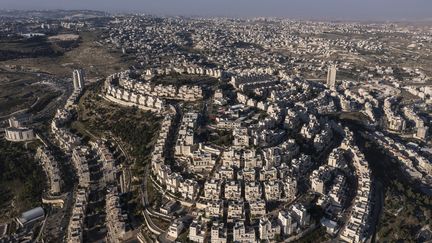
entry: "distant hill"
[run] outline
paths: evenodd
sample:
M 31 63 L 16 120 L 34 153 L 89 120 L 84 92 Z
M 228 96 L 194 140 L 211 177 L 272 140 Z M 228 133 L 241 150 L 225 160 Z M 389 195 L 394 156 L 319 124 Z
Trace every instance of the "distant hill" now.
M 43 19 L 83 19 L 99 17 L 105 17 L 110 15 L 105 12 L 100 11 L 86 10 L 30 10 L 26 11 L 16 10 L 0 10 L 0 17 L 11 18 L 20 18 L 24 17 L 27 18 L 31 17 Z

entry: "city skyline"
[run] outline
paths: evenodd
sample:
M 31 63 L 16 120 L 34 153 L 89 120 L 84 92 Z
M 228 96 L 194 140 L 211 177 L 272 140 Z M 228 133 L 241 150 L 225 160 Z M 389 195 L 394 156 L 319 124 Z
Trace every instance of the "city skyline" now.
M 172 0 L 153 1 L 145 0 L 129 0 L 120 2 L 112 0 L 104 1 L 103 6 L 97 1 L 84 1 L 80 0 L 76 1 L 61 0 L 57 1 L 49 0 L 39 0 L 35 1 L 25 0 L 18 1 L 8 0 L 0 0 L 0 8 L 5 9 L 32 10 L 30 9 L 83 9 L 98 10 L 112 12 L 140 12 L 148 14 L 165 15 L 201 16 L 252 17 L 283 17 L 301 19 L 341 20 L 394 21 L 411 21 L 415 20 L 424 21 L 432 20 L 432 2 L 423 0 L 403 1 L 405 0 L 380 0 L 376 1 L 370 0 L 361 1 L 355 0 L 329 0 L 324 2 L 317 0 L 295 1 L 286 1 L 272 0 L 268 1 L 248 0 L 237 0 L 234 4 L 230 1 L 226 0 L 217 1 L 205 0 L 201 1 L 195 0 L 186 0 L 180 5 Z

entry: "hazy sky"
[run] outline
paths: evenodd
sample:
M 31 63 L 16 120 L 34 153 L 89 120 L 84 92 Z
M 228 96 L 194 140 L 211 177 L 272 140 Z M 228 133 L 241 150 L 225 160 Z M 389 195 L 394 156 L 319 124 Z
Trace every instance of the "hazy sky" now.
M 242 17 L 257 16 L 276 16 L 296 18 L 319 19 L 342 19 L 365 20 L 415 20 L 432 19 L 432 0 L 0 0 L 0 9 L 88 9 L 120 12 L 129 11 L 143 12 L 151 14 L 174 15 L 226 16 L 238 16 Z

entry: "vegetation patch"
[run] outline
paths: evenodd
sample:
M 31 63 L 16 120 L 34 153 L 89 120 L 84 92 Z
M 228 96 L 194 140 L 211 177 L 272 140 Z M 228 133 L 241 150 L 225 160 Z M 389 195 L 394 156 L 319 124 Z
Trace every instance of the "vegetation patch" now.
M 140 110 L 136 107 L 122 107 L 107 101 L 98 95 L 100 88 L 100 84 L 96 84 L 88 88 L 88 89 L 80 100 L 78 111 L 78 119 L 73 126 L 80 133 L 90 139 L 92 135 L 100 137 L 114 138 L 124 146 L 128 153 L 136 162 L 133 172 L 138 174 L 148 160 L 155 140 L 159 130 L 161 118 L 156 116 L 150 112 Z
M 41 56 L 48 56 L 53 57 L 63 54 L 60 51 L 55 49 L 45 36 L 34 36 L 36 37 L 26 38 L 22 37 L 4 38 L 0 39 L 0 61 L 18 58 L 33 58 Z
M 377 226 L 376 239 L 377 242 L 420 242 L 419 234 L 423 226 L 428 225 L 432 225 L 432 198 L 422 193 L 408 181 L 399 169 L 398 165 L 391 161 L 391 159 L 367 141 L 364 145 L 366 159 L 370 162 L 374 175 L 384 186 L 384 204 L 381 213 L 380 219 Z
M 22 143 L 12 143 L 2 139 L 0 141 L 0 221 L 7 220 L 15 216 L 24 211 L 41 204 L 41 197 L 46 185 L 46 177 L 41 166 L 39 164 L 34 158 L 34 153 L 33 153 L 26 149 Z

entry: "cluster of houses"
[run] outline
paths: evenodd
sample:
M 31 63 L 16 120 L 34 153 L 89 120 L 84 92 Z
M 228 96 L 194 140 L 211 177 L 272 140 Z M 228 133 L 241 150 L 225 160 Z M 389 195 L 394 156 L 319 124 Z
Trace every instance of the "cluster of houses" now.
M 425 141 L 428 135 L 429 128 L 425 123 L 424 119 L 421 117 L 415 112 L 413 107 L 405 106 L 402 110 L 406 118 L 414 123 L 414 127 L 416 131 L 414 135 L 414 137 Z
M 312 77 L 321 77 L 329 65 L 336 64 L 328 60 L 336 53 L 354 60 L 370 54 L 393 54 L 380 38 L 326 38 L 322 33 L 363 36 L 409 33 L 410 44 L 404 58 L 414 59 L 429 36 L 396 24 L 376 24 L 304 22 L 270 18 L 243 21 L 224 18 L 157 18 L 145 15 L 115 16 L 115 21 L 111 21 L 107 36 L 102 42 L 112 44 L 126 52 L 133 52 L 141 66 L 148 69 L 143 73 L 128 71 L 111 75 L 105 82 L 104 97 L 113 102 L 128 106 L 134 106 L 164 115 L 161 128 L 151 156 L 151 170 L 155 186 L 165 190 L 164 196 L 193 205 L 198 214 L 189 226 L 179 219 L 173 220 L 167 231 L 168 237 L 174 239 L 188 226 L 189 240 L 196 242 L 226 242 L 232 237 L 233 242 L 246 242 L 291 240 L 313 224 L 307 206 L 297 203 L 271 211 L 271 204 L 289 205 L 296 198 L 298 183 L 309 177 L 312 191 L 319 195 L 318 203 L 333 220 L 346 208 L 349 170 L 348 164 L 352 165 L 356 182 L 355 194 L 345 222 L 322 220 L 328 232 L 339 232 L 340 239 L 349 242 L 366 242 L 371 232 L 371 216 L 374 209 L 374 186 L 369 165 L 354 141 L 353 132 L 347 129 L 338 133 L 344 138 L 341 145 L 330 153 L 326 164 L 314 167 L 323 160 L 320 155 L 334 143 L 338 126 L 322 116 L 333 113 L 360 112 L 367 116 L 373 126 L 380 126 L 380 118 L 386 118 L 385 128 L 393 132 L 406 133 L 414 131 L 413 137 L 428 142 L 428 125 L 416 105 L 402 108 L 394 93 L 375 89 L 357 82 L 341 81 L 337 87 L 334 77 L 330 90 L 315 82 L 302 80 L 301 75 L 306 72 Z M 83 145 L 80 138 L 65 128 L 73 116 L 75 106 L 84 86 L 83 72 L 77 69 L 74 73 L 74 91 L 63 109 L 58 110 L 51 124 L 51 130 L 57 144 L 70 156 L 80 184 L 75 193 L 67 236 L 67 242 L 83 242 L 84 221 L 92 182 L 91 163 L 98 159 L 101 164 L 102 186 L 114 185 L 106 194 L 107 236 L 109 242 L 120 242 L 127 238 L 126 214 L 121 210 L 120 195 L 115 185 L 120 173 L 113 155 L 103 141 L 91 142 L 91 147 Z M 170 100 L 190 102 L 204 100 L 204 90 L 198 85 L 167 85 L 157 84 L 159 76 L 176 74 L 205 75 L 221 80 L 231 78 L 229 82 L 235 89 L 238 104 L 220 109 L 224 116 L 216 119 L 216 128 L 232 131 L 232 145 L 215 147 L 197 142 L 195 136 L 198 114 L 191 111 L 181 116 L 178 132 Z M 406 145 L 379 133 L 366 132 L 362 133 L 401 164 L 406 173 L 427 185 L 432 184 L 430 154 L 413 145 Z M 429 77 L 420 69 L 394 67 L 385 64 L 366 66 L 346 61 L 337 63 L 340 70 L 365 80 L 376 79 L 383 80 L 400 89 L 402 79 L 424 82 Z M 55 159 L 45 149 L 38 149 L 38 155 L 50 180 L 50 193 L 55 194 L 61 191 L 61 181 Z M 6 129 L 6 139 L 13 141 L 27 141 L 35 138 L 33 131 L 18 122 L 10 121 L 10 127 Z M 402 88 L 429 104 L 431 95 L 430 87 L 409 85 Z M 227 103 L 222 92 L 217 91 L 214 97 L 215 103 L 222 107 Z M 56 24 L 67 28 L 83 28 L 82 22 L 63 22 Z M 174 160 L 164 158 L 174 149 Z M 291 55 L 266 50 L 287 50 Z M 306 154 L 305 150 L 313 150 L 314 156 Z M 40 29 L 49 29 L 49 25 L 43 24 Z
M 351 88 L 356 86 L 353 82 L 346 81 L 342 81 L 342 85 L 340 86 L 339 95 L 341 102 L 341 106 L 343 111 L 359 111 L 368 116 L 368 117 L 373 123 L 377 122 L 378 117 L 375 110 L 380 104 L 379 100 L 372 95 L 366 88 L 358 88 L 356 92 Z M 344 99 L 350 102 L 343 102 Z
M 412 94 L 420 98 L 425 102 L 430 104 L 432 101 L 432 88 L 429 86 L 425 86 L 417 85 L 415 86 L 404 86 L 403 88 Z
M 431 164 L 432 153 L 425 151 L 421 150 L 417 145 L 413 144 L 404 145 L 404 144 L 386 136 L 380 132 L 376 132 L 372 133 L 369 132 L 362 134 L 366 137 L 372 141 L 387 154 L 391 157 L 398 161 L 402 172 L 412 178 L 420 181 L 429 189 L 432 181 L 431 171 L 432 173 L 432 162 Z
M 87 209 L 88 205 L 88 189 L 82 188 L 76 191 L 74 195 L 74 202 L 72 206 L 72 209 L 70 218 L 67 231 L 66 240 L 68 242 L 83 242 L 84 224 Z
M 255 219 L 258 221 L 257 227 L 251 226 L 239 217 L 229 221 L 232 228 L 232 240 L 235 242 L 246 242 L 274 241 L 277 239 L 292 237 L 299 233 L 306 228 L 310 227 L 311 223 L 310 215 L 304 205 L 296 203 L 286 209 L 280 210 L 277 215 L 266 216 L 265 213 Z M 205 219 L 199 216 L 189 225 L 189 241 L 202 243 L 205 242 L 220 243 L 224 243 L 228 242 L 228 224 L 223 223 L 221 220 L 213 220 L 210 227 L 207 228 Z M 179 232 L 181 232 L 182 228 L 178 228 L 180 222 L 176 222 L 171 225 L 169 232 L 174 239 Z M 238 215 L 245 211 L 243 205 L 232 201 L 229 206 L 236 210 Z M 250 210 L 252 210 L 255 205 L 251 205 Z
M 196 113 L 187 113 L 183 115 L 180 126 L 175 147 L 175 155 L 182 156 L 186 156 L 184 157 L 190 156 L 195 149 L 196 144 L 194 142 L 194 132 L 197 124 L 196 124 L 198 116 L 198 114 Z
M 61 149 L 67 153 L 71 154 L 74 147 L 81 145 L 81 138 L 73 133 L 68 130 L 70 129 L 64 128 L 65 124 L 71 121 L 72 117 L 73 109 L 58 109 L 51 123 L 51 132 L 53 135 L 57 144 Z
M 108 93 L 130 103 L 131 93 L 167 99 L 194 101 L 202 99 L 202 93 L 194 92 L 194 86 L 152 85 L 158 76 L 179 73 L 206 75 L 223 79 L 231 78 L 229 82 L 235 89 L 237 105 L 227 107 L 223 92 L 215 91 L 214 104 L 219 106 L 214 128 L 232 131 L 232 144 L 211 152 L 209 146 L 197 143 L 195 136 L 197 114 L 189 111 L 180 118 L 179 132 L 173 135 L 173 116 L 165 116 L 152 156 L 152 171 L 157 183 L 169 194 L 195 202 L 197 211 L 202 212 L 202 217 L 195 218 L 189 228 L 189 238 L 196 242 L 205 242 L 206 222 L 212 220 L 210 242 L 227 242 L 228 236 L 227 221 L 232 228 L 234 241 L 243 242 L 275 239 L 279 234 L 284 238 L 300 233 L 310 223 L 304 206 L 296 204 L 286 210 L 281 210 L 277 219 L 270 217 L 268 204 L 275 202 L 290 202 L 296 198 L 297 182 L 310 175 L 311 189 L 320 195 L 318 203 L 327 213 L 335 218 L 345 209 L 347 202 L 348 175 L 347 170 L 349 162 L 353 165 L 358 183 L 355 194 L 353 208 L 349 213 L 347 221 L 338 226 L 332 221 L 323 220 L 329 232 L 340 228 L 339 235 L 348 242 L 364 241 L 370 234 L 368 225 L 373 207 L 373 185 L 368 165 L 363 155 L 353 141 L 352 132 L 342 130 L 341 137 L 345 137 L 342 146 L 332 151 L 326 164 L 313 171 L 320 155 L 334 144 L 336 136 L 334 122 L 324 117 L 328 114 L 343 112 L 359 112 L 365 114 L 374 126 L 379 125 L 381 109 L 391 122 L 390 130 L 406 130 L 403 119 L 385 99 L 390 95 L 352 83 L 343 81 L 336 87 L 336 79 L 331 90 L 316 82 L 306 81 L 292 75 L 307 72 L 319 76 L 332 64 L 318 57 L 306 60 L 295 57 L 286 58 L 261 51 L 261 47 L 285 47 L 297 55 L 317 54 L 328 57 L 335 48 L 344 48 L 349 55 L 360 55 L 361 51 L 380 52 L 386 48 L 379 41 L 367 40 L 335 40 L 330 42 L 314 37 L 307 39 L 294 35 L 282 36 L 276 33 L 269 33 L 255 24 L 241 28 L 248 31 L 234 31 L 228 35 L 212 29 L 204 29 L 199 25 L 194 26 L 195 33 L 187 38 L 176 34 L 178 30 L 205 20 L 163 19 L 157 23 L 153 18 L 144 16 L 133 19 L 119 19 L 117 28 L 133 30 L 134 35 L 129 38 L 123 38 L 126 32 L 113 29 L 106 41 L 136 52 L 143 66 L 164 67 L 168 68 L 148 69 L 141 77 L 144 81 L 140 81 L 131 74 L 110 82 L 116 89 L 120 87 L 130 93 L 119 92 L 110 88 Z M 393 75 L 401 70 L 387 66 L 358 68 L 352 62 L 339 63 L 339 69 L 353 73 L 365 78 L 381 77 L 392 80 L 391 85 L 397 85 Z M 319 28 L 351 33 L 364 33 L 364 29 L 353 26 L 354 31 L 346 26 L 324 25 Z M 205 58 L 198 53 L 191 56 L 171 43 L 187 44 L 205 52 Z M 167 232 L 175 239 L 187 224 L 175 219 Z M 174 153 L 176 162 L 164 161 L 168 148 L 167 137 L 175 137 Z M 207 61 L 219 63 L 216 68 L 226 70 L 220 74 L 213 72 L 206 66 Z M 300 26 L 292 26 L 283 21 L 279 27 L 312 33 Z M 193 179 L 185 180 L 181 173 L 185 171 L 193 172 L 192 178 L 200 178 L 199 182 Z M 415 115 L 407 110 L 405 116 L 418 125 Z M 300 152 L 300 147 L 312 150 L 317 154 L 313 156 Z M 184 63 L 199 63 L 202 65 L 176 69 Z M 241 23 L 230 23 L 226 28 L 232 30 Z M 253 225 L 247 222 L 248 217 L 260 223 Z M 293 133 L 300 135 L 297 140 L 289 139 Z M 372 26 L 374 32 L 388 31 Z M 138 28 L 143 20 L 147 28 Z M 167 60 L 167 56 L 176 56 L 175 60 Z M 286 64 L 290 65 L 291 72 L 286 72 Z M 234 48 L 243 44 L 249 48 Z M 220 154 L 220 164 L 214 159 Z M 220 48 L 227 46 L 230 42 L 233 48 Z M 417 129 L 420 136 L 425 130 Z M 187 168 L 177 168 L 184 163 Z M 297 144 L 299 139 L 306 144 Z M 143 35 L 145 39 L 135 39 Z M 212 20 L 221 23 L 225 20 Z M 276 28 L 270 24 L 269 29 Z
M 51 122 L 51 133 L 54 138 L 55 143 L 61 148 L 64 153 L 71 156 L 71 162 L 78 178 L 78 187 L 73 194 L 73 203 L 71 209 L 71 214 L 67 228 L 66 241 L 69 242 L 82 242 L 83 240 L 84 227 L 86 212 L 88 205 L 89 188 L 91 180 L 88 162 L 92 157 L 90 150 L 87 146 L 83 145 L 80 137 L 73 133 L 67 128 L 67 124 L 72 120 L 77 104 L 79 96 L 82 94 L 84 87 L 84 81 L 83 72 L 79 72 L 75 69 L 73 80 L 74 90 L 65 105 L 64 108 L 58 109 L 54 117 Z
M 227 227 L 222 220 L 226 214 L 227 223 L 233 223 L 233 233 L 238 242 L 253 242 L 259 240 L 269 240 L 278 237 L 292 237 L 306 229 L 311 223 L 305 206 L 296 204 L 287 211 L 280 211 L 277 218 L 269 216 L 268 203 L 275 202 L 290 202 L 296 198 L 298 180 L 309 172 L 313 164 L 310 156 L 300 153 L 299 147 L 293 139 L 284 139 L 286 131 L 278 130 L 279 123 L 285 128 L 295 131 L 319 153 L 333 143 L 335 124 L 319 115 L 336 110 L 333 94 L 311 83 L 297 80 L 288 83 L 268 84 L 275 88 L 266 94 L 260 91 L 258 79 L 245 79 L 238 86 L 243 90 L 251 90 L 264 97 L 267 106 L 265 118 L 245 127 L 241 116 L 225 116 L 223 129 L 232 130 L 232 146 L 225 148 L 220 157 L 220 165 L 214 170 L 216 163 L 214 155 L 219 155 L 220 151 L 211 149 L 195 141 L 198 114 L 191 112 L 183 114 L 181 118 L 178 133 L 174 134 L 174 115 L 164 116 L 160 132 L 152 154 L 152 171 L 156 183 L 175 199 L 195 203 L 198 211 L 202 213 L 202 218 L 196 218 L 189 227 L 190 238 L 197 242 L 204 242 L 206 233 L 205 221 L 212 221 L 211 234 L 211 242 L 226 242 Z M 348 241 L 361 241 L 368 238 L 371 230 L 368 226 L 373 208 L 373 189 L 369 167 L 363 155 L 353 141 L 353 133 L 346 129 L 341 137 L 345 138 L 340 148 L 333 150 L 328 159 L 328 165 L 323 165 L 311 174 L 311 189 L 321 195 L 317 203 L 330 215 L 335 219 L 346 208 L 347 174 L 339 172 L 347 169 L 346 155 L 351 157 L 358 181 L 358 186 L 348 220 L 339 226 L 332 220 L 323 220 L 329 233 L 339 232 L 340 237 Z M 175 137 L 174 153 L 179 162 L 186 161 L 189 167 L 183 169 L 198 173 L 207 172 L 210 176 L 202 184 L 192 179 L 184 179 L 181 171 L 174 172 L 171 165 L 166 163 L 165 156 L 169 137 Z M 184 222 L 176 219 L 169 227 L 168 233 L 174 240 L 186 226 Z M 237 99 L 244 107 L 261 109 L 255 104 L 248 104 L 249 97 L 237 91 Z M 363 92 L 361 96 L 348 93 L 349 100 L 367 97 L 370 103 L 377 101 Z M 255 220 L 258 227 L 245 223 L 246 217 Z M 250 146 L 263 146 L 262 150 L 258 152 Z M 300 95 L 300 91 L 308 91 L 308 95 Z M 198 196 L 201 187 L 204 194 Z M 294 97 L 290 101 L 284 97 Z
M 412 106 L 406 106 L 401 109 L 401 111 L 405 118 L 402 115 L 398 114 L 398 110 L 395 108 L 397 101 L 394 97 L 389 97 L 384 100 L 384 104 L 383 109 L 387 119 L 388 123 L 388 129 L 401 133 L 406 131 L 408 127 L 414 127 L 414 137 L 421 140 L 426 140 L 428 136 L 429 127 L 425 123 L 424 119 L 417 114 Z M 409 122 L 411 122 L 414 124 L 412 126 L 408 126 Z
M 78 187 L 74 192 L 74 202 L 72 208 L 72 214 L 67 231 L 67 242 L 83 242 L 83 236 L 86 214 L 89 202 L 89 195 L 100 189 L 97 188 L 109 188 L 104 198 L 105 203 L 107 238 L 110 242 L 122 242 L 131 238 L 131 232 L 129 227 L 127 214 L 123 211 L 120 202 L 120 194 L 117 187 L 121 174 L 120 168 L 118 168 L 116 159 L 105 140 L 97 140 L 89 142 L 89 146 L 81 142 L 81 139 L 76 135 L 70 132 L 65 126 L 72 119 L 76 104 L 66 104 L 65 108 L 58 110 L 55 117 L 52 122 L 52 132 L 55 137 L 58 144 L 65 152 L 71 155 L 71 160 L 78 182 Z M 74 82 L 76 92 L 82 92 L 83 88 L 79 81 L 80 75 L 74 73 Z M 95 172 L 100 172 L 101 178 L 98 180 L 95 176 Z M 121 191 L 124 191 L 125 187 L 124 183 L 120 183 Z M 94 166 L 98 163 L 101 166 Z
M 203 74 L 205 69 L 223 69 L 230 73 L 246 73 L 250 70 L 271 73 L 284 72 L 287 68 L 291 69 L 290 75 L 307 73 L 316 77 L 324 73 L 329 62 L 327 58 L 337 53 L 342 53 L 347 56 L 346 60 L 340 61 L 340 68 L 344 71 L 359 76 L 364 79 L 378 78 L 385 78 L 390 80 L 403 79 L 396 74 L 403 73 L 403 78 L 410 78 L 414 80 L 426 80 L 427 76 L 421 68 L 399 67 L 382 64 L 360 65 L 354 60 L 370 54 L 380 55 L 386 52 L 392 52 L 382 40 L 366 38 L 355 39 L 337 38 L 331 40 L 319 34 L 329 32 L 344 35 L 356 34 L 366 36 L 376 34 L 411 33 L 413 44 L 409 46 L 410 50 L 417 50 L 423 47 L 422 41 L 430 38 L 420 32 L 409 31 L 403 26 L 384 24 L 379 26 L 350 24 L 344 23 L 337 24 L 333 23 L 311 22 L 306 23 L 277 19 L 270 19 L 264 23 L 259 20 L 248 20 L 246 24 L 241 21 L 217 18 L 213 19 L 191 18 L 185 19 L 173 17 L 159 19 L 149 16 L 123 16 L 116 19 L 114 26 L 110 30 L 104 42 L 136 54 L 138 60 L 143 67 L 166 67 L 170 68 L 151 68 L 147 76 L 152 77 L 152 73 L 168 74 L 172 71 L 194 73 Z M 217 67 L 198 69 L 195 64 L 216 63 Z M 289 57 L 280 53 L 265 52 L 269 49 L 283 49 L 290 53 Z M 407 58 L 414 58 L 416 52 L 406 52 Z M 224 27 L 222 32 L 220 26 Z M 185 66 L 187 68 L 176 68 Z
M 37 150 L 35 158 L 40 161 L 48 178 L 49 184 L 49 193 L 52 195 L 58 195 L 61 191 L 62 181 L 60 172 L 57 161 L 54 157 L 49 150 L 43 147 L 39 147 Z
M 82 188 L 87 188 L 89 187 L 91 182 L 89 166 L 88 162 L 93 159 L 93 155 L 90 150 L 89 147 L 85 146 L 78 146 L 73 149 L 72 154 L 72 158 L 71 160 L 77 175 L 78 179 L 79 186 L 84 187 Z
M 271 86 L 271 89 L 267 89 L 266 82 L 251 80 L 247 79 L 247 84 L 252 85 L 259 86 L 267 92 L 261 91 L 259 87 L 255 87 L 253 91 L 255 95 L 253 97 L 241 92 L 237 92 L 237 99 L 239 103 L 246 105 L 250 107 L 255 107 L 266 112 L 271 117 L 276 119 L 282 114 L 286 114 L 289 107 L 295 104 L 302 107 L 319 111 L 321 113 L 330 113 L 336 111 L 336 107 L 332 98 L 327 91 L 310 82 L 297 79 L 293 79 L 288 81 L 281 81 L 278 83 Z M 314 98 L 314 94 L 320 92 L 318 97 Z
M 268 87 L 270 91 L 271 89 L 273 84 L 277 84 L 277 83 L 273 76 L 269 74 L 263 73 L 255 73 L 251 74 L 241 74 L 236 76 L 232 76 L 230 82 L 236 89 L 243 91 L 255 89 L 262 87 Z
M 168 99 L 188 101 L 195 101 L 203 98 L 203 92 L 200 86 L 182 85 L 178 87 L 171 85 L 161 85 L 163 84 L 156 85 L 146 81 L 141 81 L 131 78 L 131 74 L 128 70 L 127 72 L 116 73 L 108 77 L 105 82 L 106 96 L 111 101 L 123 104 L 123 105 L 136 106 L 143 109 L 158 112 L 164 107 L 164 99 Z
M 240 121 L 234 122 L 232 126 L 225 126 L 224 129 L 232 129 L 233 145 L 225 149 L 221 155 L 220 165 L 203 184 L 203 192 L 196 204 L 197 209 L 203 212 L 203 221 L 213 220 L 211 242 L 226 242 L 226 226 L 221 222 L 216 225 L 216 221 L 221 221 L 227 214 L 227 222 L 235 224 L 233 231 L 238 242 L 253 242 L 260 239 L 273 239 L 277 236 L 288 237 L 299 233 L 309 225 L 309 219 L 305 219 L 307 212 L 306 207 L 297 205 L 294 210 L 298 214 L 286 212 L 279 216 L 280 220 L 272 219 L 268 225 L 262 222 L 262 238 L 255 237 L 255 228 L 251 225 L 245 223 L 246 217 L 257 221 L 269 213 L 267 204 L 273 202 L 290 202 L 295 199 L 297 192 L 297 179 L 307 172 L 307 170 L 312 164 L 309 156 L 303 155 L 299 156 L 299 147 L 293 139 L 283 141 L 283 134 L 271 133 L 280 117 L 280 110 L 275 98 L 275 110 L 274 117 L 245 128 Z M 200 147 L 195 144 L 194 137 L 195 121 L 198 116 L 194 113 L 186 113 L 182 118 L 175 149 L 177 156 L 194 156 Z M 316 138 L 316 145 L 321 141 L 323 147 L 333 136 L 330 127 L 324 126 L 321 131 L 321 124 L 317 121 L 317 127 L 312 134 L 308 135 L 310 139 Z M 190 237 L 200 243 L 203 238 L 204 227 L 200 220 L 195 220 L 192 224 L 193 229 L 189 228 Z M 161 133 L 164 137 L 168 134 L 170 123 L 168 118 L 163 120 Z M 259 154 L 249 146 L 261 146 L 272 142 L 277 145 L 265 147 Z M 169 226 L 174 239 L 181 224 L 177 222 Z M 303 121 L 309 120 L 299 116 L 297 126 Z M 162 151 L 157 144 L 155 151 Z M 214 167 L 213 163 L 204 166 Z M 282 91 L 277 94 L 283 96 Z M 230 122 L 229 117 L 225 123 Z M 263 137 L 263 133 L 269 135 Z M 161 147 L 165 146 L 161 142 Z
M 106 82 L 105 86 L 106 90 L 105 97 L 110 100 L 117 103 L 128 106 L 136 106 L 144 110 L 159 111 L 162 109 L 164 102 L 156 96 L 145 94 L 140 93 L 136 90 L 127 89 L 122 86 L 118 86 L 113 84 L 113 82 L 123 78 L 128 73 L 120 73 L 118 74 L 114 74 L 108 77 L 105 82 Z
M 196 173 L 201 173 L 210 172 L 214 167 L 216 163 L 217 156 L 221 153 L 220 152 L 219 150 L 211 147 L 205 146 L 204 146 L 200 143 L 195 151 L 193 151 L 191 155 L 187 157 L 188 161 L 188 165 L 190 170 Z M 178 159 L 182 159 L 181 157 Z
M 205 68 L 195 65 L 187 65 L 189 66 L 184 66 L 172 67 L 164 68 L 148 69 L 144 72 L 146 73 L 142 75 L 146 80 L 150 80 L 153 78 L 157 75 L 169 75 L 174 73 L 175 74 L 187 74 L 194 75 L 207 76 L 220 79 L 221 78 L 226 75 L 225 74 L 222 70 L 218 69 L 210 68 Z
M 196 198 L 199 189 L 198 184 L 195 180 L 189 179 L 184 179 L 179 173 L 171 171 L 170 165 L 166 164 L 165 165 L 164 154 L 166 148 L 166 144 L 169 138 L 168 135 L 170 131 L 171 126 L 173 117 L 168 115 L 164 117 L 161 125 L 161 129 L 159 133 L 158 138 L 152 153 L 152 172 L 155 176 L 158 182 L 170 193 L 175 196 L 178 196 L 186 200 L 192 200 Z
M 99 157 L 99 161 L 102 162 L 102 169 L 101 167 L 103 177 L 103 181 L 105 185 L 109 185 L 117 183 L 116 182 L 120 172 L 119 169 L 116 164 L 116 160 L 115 160 L 114 156 L 104 141 L 100 140 L 98 140 L 90 143 L 91 146 L 94 151 L 96 151 L 97 156 Z
M 197 126 L 198 113 L 191 112 L 183 114 L 178 131 L 176 143 L 174 149 L 174 153 L 176 157 L 179 161 L 186 161 L 188 165 L 188 169 L 196 173 L 203 173 L 211 171 L 215 165 L 217 157 L 218 157 L 221 151 L 216 148 L 212 147 L 195 142 L 194 137 L 195 130 Z
M 109 191 L 106 196 L 106 203 L 105 207 L 106 217 L 107 235 L 106 238 L 109 242 L 118 243 L 123 242 L 129 238 L 130 231 L 128 229 L 128 224 L 127 213 L 123 212 L 121 207 L 119 194 L 117 191 L 116 187 L 111 187 Z
M 202 90 L 199 86 L 193 85 L 194 86 L 188 85 L 182 85 L 179 87 L 172 85 L 166 85 L 160 84 L 156 85 L 149 82 L 140 82 L 134 79 L 128 78 L 123 78 L 119 80 L 119 84 L 123 87 L 132 91 L 136 91 L 136 92 L 141 94 L 145 94 L 161 98 L 180 100 L 190 101 L 194 101 L 202 99 Z
M 394 131 L 401 132 L 406 129 L 406 122 L 401 115 L 399 115 L 395 112 L 393 108 L 393 104 L 397 102 L 396 101 L 392 96 L 392 98 L 388 98 L 384 100 L 384 104 L 383 108 L 386 118 L 388 122 L 388 127 L 389 129 Z
M 346 151 L 340 148 L 333 149 L 328 158 L 327 164 L 321 166 L 316 170 L 313 171 L 310 177 L 311 189 L 316 192 L 319 196 L 317 203 L 324 211 L 328 215 L 332 217 L 332 219 L 336 219 L 345 208 L 347 200 L 347 185 L 346 181 L 348 168 L 344 156 Z M 334 224 L 330 230 L 327 226 L 327 232 L 334 234 L 336 230 L 337 224 Z
M 425 118 L 419 115 L 419 110 L 413 105 L 403 105 L 401 108 L 400 100 L 400 96 L 397 95 L 397 91 L 393 88 L 388 86 L 383 86 L 386 88 L 380 89 L 374 84 L 370 84 L 360 85 L 351 81 L 342 81 L 337 90 L 332 95 L 335 99 L 339 99 L 341 110 L 347 112 L 360 112 L 366 115 L 373 125 L 378 125 L 378 122 L 381 116 L 385 117 L 386 123 L 384 128 L 390 131 L 400 133 L 411 133 L 414 138 L 425 141 L 428 137 L 429 128 L 425 122 Z
M 357 180 L 357 189 L 356 194 L 352 203 L 352 207 L 349 213 L 349 218 L 344 226 L 341 230 L 340 235 L 341 239 L 351 242 L 364 242 L 372 232 L 371 224 L 370 224 L 373 213 L 375 201 L 374 192 L 374 186 L 372 182 L 372 177 L 371 170 L 363 154 L 355 144 L 353 132 L 348 129 L 345 129 L 345 137 L 341 145 L 341 148 L 348 151 L 352 159 L 352 163 L 355 169 L 355 173 Z

